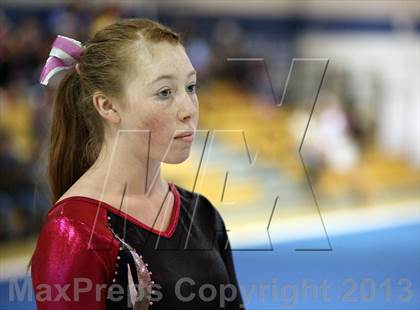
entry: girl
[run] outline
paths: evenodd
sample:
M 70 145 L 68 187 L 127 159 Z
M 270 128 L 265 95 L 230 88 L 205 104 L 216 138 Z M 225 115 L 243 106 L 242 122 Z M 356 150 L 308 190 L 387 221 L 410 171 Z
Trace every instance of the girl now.
M 160 175 L 161 162 L 177 164 L 188 158 L 198 122 L 199 110 L 196 88 L 196 73 L 185 51 L 180 35 L 157 22 L 147 19 L 123 19 L 103 29 L 84 45 L 74 39 L 57 36 L 41 76 L 41 83 L 46 85 L 51 77 L 61 70 L 69 70 L 59 85 L 54 101 L 49 162 L 49 179 L 52 196 L 52 205 L 38 239 L 32 262 L 31 274 L 38 309 L 242 309 L 243 305 L 224 223 L 218 211 L 204 196 L 164 180 Z

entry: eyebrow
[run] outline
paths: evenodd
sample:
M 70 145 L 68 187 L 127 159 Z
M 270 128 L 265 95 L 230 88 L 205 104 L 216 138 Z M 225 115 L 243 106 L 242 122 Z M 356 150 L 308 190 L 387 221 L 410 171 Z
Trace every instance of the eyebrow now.
M 150 82 L 149 85 L 150 85 L 157 82 L 158 81 L 165 79 L 175 79 L 175 76 L 170 74 L 164 74 L 166 75 L 162 75 Z M 190 72 L 187 76 L 188 77 L 192 76 L 192 75 L 196 74 L 196 71 L 194 70 Z

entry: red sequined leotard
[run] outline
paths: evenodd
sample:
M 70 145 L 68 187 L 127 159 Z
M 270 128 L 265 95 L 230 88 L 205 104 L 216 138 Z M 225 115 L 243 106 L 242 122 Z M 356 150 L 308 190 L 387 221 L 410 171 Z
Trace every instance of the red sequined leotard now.
M 175 198 L 169 225 L 164 233 L 146 225 L 120 210 L 100 201 L 88 197 L 76 196 L 66 198 L 54 205 L 47 215 L 46 220 L 38 239 L 32 262 L 32 281 L 38 309 L 201 309 L 244 309 L 241 293 L 238 284 L 228 238 L 223 220 L 217 210 L 205 196 L 187 190 L 170 182 L 169 187 Z

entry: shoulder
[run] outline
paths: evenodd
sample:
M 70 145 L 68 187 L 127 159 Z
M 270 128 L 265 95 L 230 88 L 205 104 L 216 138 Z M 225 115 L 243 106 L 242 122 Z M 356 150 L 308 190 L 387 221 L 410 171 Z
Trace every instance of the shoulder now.
M 80 236 L 88 234 L 89 238 L 97 236 L 108 237 L 112 237 L 112 233 L 108 228 L 106 224 L 106 209 L 92 199 L 85 197 L 78 197 L 70 197 L 57 203 L 51 208 L 46 217 L 43 229 L 41 232 L 42 235 L 46 229 L 55 229 L 66 230 L 70 229 Z
M 113 237 L 111 232 L 106 225 L 106 213 L 104 209 L 97 207 L 85 201 L 71 198 L 71 199 L 64 200 L 54 206 L 48 213 L 43 226 L 40 232 L 32 260 L 32 271 L 35 278 L 39 276 L 40 278 L 49 277 L 54 278 L 55 273 L 62 273 L 65 269 L 68 276 L 75 276 L 91 272 L 85 267 L 92 263 L 97 264 L 97 271 L 105 273 L 113 265 L 118 249 L 118 244 Z
M 117 240 L 112 238 L 112 232 L 106 229 L 103 218 L 106 214 L 105 210 L 83 201 L 71 198 L 54 205 L 47 215 L 46 220 L 40 232 L 32 259 L 31 273 L 32 283 L 36 298 L 37 308 L 42 309 L 78 309 L 82 303 L 86 309 L 103 309 L 105 304 L 106 290 L 102 289 L 111 283 L 114 274 L 119 247 Z M 61 295 L 62 289 L 66 289 L 66 296 Z

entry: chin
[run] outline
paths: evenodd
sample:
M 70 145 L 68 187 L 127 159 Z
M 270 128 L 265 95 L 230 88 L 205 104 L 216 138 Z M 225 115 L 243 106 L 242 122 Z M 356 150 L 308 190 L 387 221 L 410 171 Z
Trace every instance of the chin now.
M 179 164 L 183 162 L 189 158 L 190 154 L 189 150 L 188 152 L 176 153 L 175 154 L 173 153 L 169 155 L 169 153 L 167 157 L 163 162 L 169 164 Z

